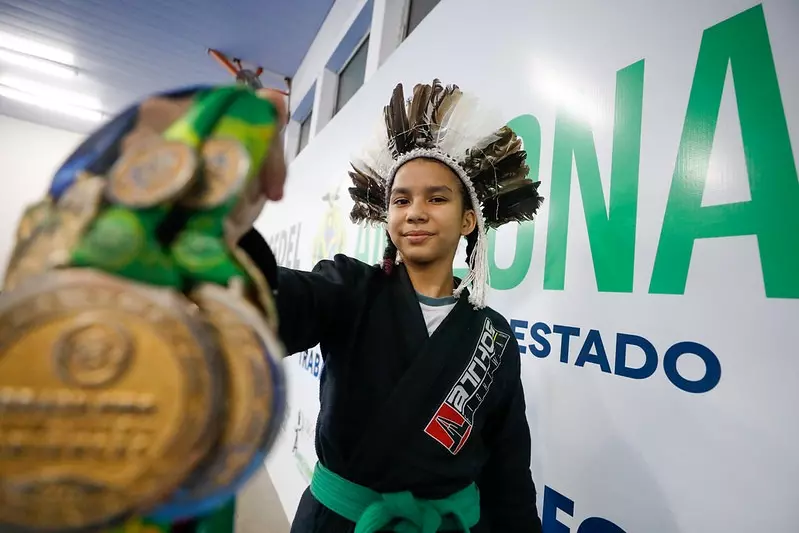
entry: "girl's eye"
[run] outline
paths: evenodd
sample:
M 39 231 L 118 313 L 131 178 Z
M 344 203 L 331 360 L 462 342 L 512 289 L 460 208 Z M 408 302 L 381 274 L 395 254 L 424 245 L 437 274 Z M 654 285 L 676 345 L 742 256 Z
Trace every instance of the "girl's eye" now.
M 408 203 L 408 200 L 404 198 L 396 198 L 393 202 L 394 205 L 404 205 Z
M 432 199 L 431 197 L 431 202 L 436 203 L 443 203 L 447 201 L 447 198 L 441 197 L 433 197 Z

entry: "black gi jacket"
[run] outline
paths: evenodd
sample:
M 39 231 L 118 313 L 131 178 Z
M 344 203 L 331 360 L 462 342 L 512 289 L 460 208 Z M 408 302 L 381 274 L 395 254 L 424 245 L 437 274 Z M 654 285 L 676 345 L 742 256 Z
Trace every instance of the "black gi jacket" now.
M 316 451 L 321 463 L 343 477 L 382 493 L 410 490 L 417 498 L 442 499 L 476 481 L 480 493 L 482 518 L 473 533 L 541 532 L 536 506 L 534 485 L 529 467 L 531 447 L 520 373 L 520 359 L 516 339 L 506 320 L 490 308 L 475 310 L 463 296 L 438 328 L 429 336 L 415 291 L 402 264 L 389 276 L 380 269 L 342 255 L 318 263 L 311 273 L 276 267 L 272 254 L 262 237 L 253 230 L 239 244 L 261 267 L 277 291 L 281 338 L 290 355 L 319 345 L 325 362 L 320 380 L 320 407 L 316 436 Z M 322 506 L 307 489 L 301 500 L 291 531 L 295 533 L 330 533 L 354 531 L 354 524 Z

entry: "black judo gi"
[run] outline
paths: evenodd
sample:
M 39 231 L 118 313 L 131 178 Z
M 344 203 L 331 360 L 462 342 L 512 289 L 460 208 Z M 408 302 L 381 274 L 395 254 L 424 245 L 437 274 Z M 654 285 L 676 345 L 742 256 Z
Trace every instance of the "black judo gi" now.
M 410 490 L 417 498 L 442 499 L 476 481 L 480 493 L 481 519 L 473 533 L 541 532 L 541 526 L 536 509 L 536 492 L 530 470 L 531 444 L 520 373 L 520 358 L 516 338 L 504 317 L 488 307 L 477 311 L 463 296 L 431 336 L 428 332 L 416 294 L 402 264 L 388 276 L 381 269 L 342 255 L 318 263 L 310 273 L 275 266 L 274 257 L 262 237 L 253 230 L 242 239 L 241 246 L 261 266 L 276 289 L 281 338 L 290 354 L 320 345 L 325 364 L 320 379 L 320 411 L 317 422 L 316 451 L 320 462 L 340 476 L 381 493 Z M 321 505 L 307 489 L 301 500 L 291 531 L 295 533 L 330 533 L 354 531 L 354 524 Z

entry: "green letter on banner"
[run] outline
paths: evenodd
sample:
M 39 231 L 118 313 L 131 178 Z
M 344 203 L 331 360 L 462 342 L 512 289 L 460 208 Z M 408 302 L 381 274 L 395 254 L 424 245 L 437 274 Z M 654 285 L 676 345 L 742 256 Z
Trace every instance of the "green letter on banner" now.
M 370 264 L 373 251 L 371 248 L 371 229 L 363 225 L 359 225 L 357 229 L 357 234 L 355 254 L 354 253 L 356 259 L 365 263 Z
M 706 30 L 702 40 L 650 286 L 650 293 L 684 294 L 694 241 L 698 239 L 748 235 L 757 235 L 766 295 L 773 298 L 799 298 L 799 184 L 762 6 L 757 6 Z M 702 200 L 728 65 L 732 71 L 746 162 L 751 197 L 750 201 L 702 207 Z
M 611 176 L 609 202 L 605 201 L 592 131 L 587 124 L 576 121 L 561 113 L 557 115 L 554 139 L 549 215 L 544 281 L 544 288 L 550 290 L 564 290 L 565 270 L 573 154 L 582 199 L 598 291 L 607 292 L 632 292 L 633 285 L 643 93 L 644 61 L 639 61 L 617 72 Z
M 376 264 L 382 262 L 383 253 L 386 243 L 385 232 L 381 229 L 369 226 L 360 225 L 357 230 L 357 234 L 355 254 L 355 258 L 367 264 Z

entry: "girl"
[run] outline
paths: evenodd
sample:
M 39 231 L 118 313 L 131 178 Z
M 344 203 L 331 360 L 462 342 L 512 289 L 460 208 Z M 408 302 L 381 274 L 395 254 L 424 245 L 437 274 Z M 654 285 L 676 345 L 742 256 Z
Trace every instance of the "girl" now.
M 315 442 L 319 459 L 309 489 L 304 493 L 291 530 L 296 533 L 398 531 L 540 532 L 530 467 L 531 442 L 525 411 L 517 342 L 505 318 L 484 304 L 487 285 L 486 231 L 510 221 L 532 220 L 542 200 L 528 174 L 520 138 L 455 86 L 443 87 L 437 79 L 430 85 L 417 85 L 407 104 L 400 84 L 384 111 L 384 128 L 365 158 L 353 164 L 352 220 L 385 223 L 389 239 L 382 265 L 371 266 L 342 255 L 318 263 L 311 273 L 279 268 L 275 274 L 281 338 L 290 354 L 320 346 L 326 364 L 320 381 L 320 411 Z M 253 230 L 239 244 L 268 272 L 275 272 L 274 259 L 263 239 Z M 460 240 L 466 237 L 469 272 L 463 280 L 453 278 L 452 265 Z M 266 186 L 281 189 L 267 177 Z

